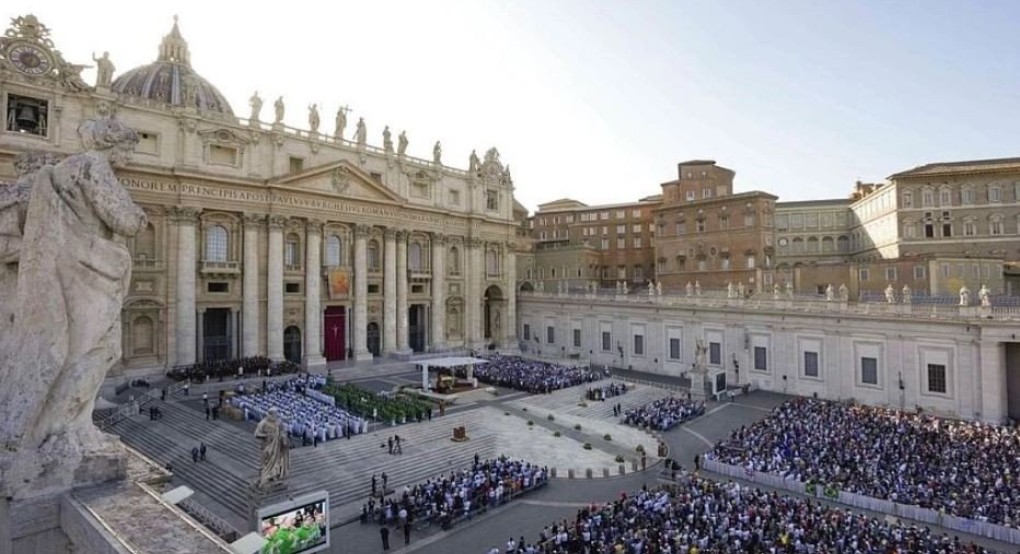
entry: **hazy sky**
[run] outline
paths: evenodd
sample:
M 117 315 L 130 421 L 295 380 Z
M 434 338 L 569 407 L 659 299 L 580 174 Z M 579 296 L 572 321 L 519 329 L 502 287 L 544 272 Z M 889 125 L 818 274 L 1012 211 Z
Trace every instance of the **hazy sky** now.
M 90 63 L 91 52 L 109 51 L 118 73 L 155 60 L 159 43 L 177 13 L 197 71 L 221 90 L 241 117 L 249 115 L 247 100 L 256 88 L 266 101 L 262 119 L 271 118 L 273 99 L 283 94 L 287 105 L 286 123 L 306 129 L 308 104 L 319 103 L 325 132 L 330 131 L 337 105 L 347 104 L 368 123 L 369 143 L 380 144 L 383 125 L 408 132 L 410 154 L 430 158 L 433 142 L 442 140 L 445 163 L 466 168 L 469 151 L 497 146 L 513 172 L 517 198 L 528 207 L 566 196 L 591 204 L 629 201 L 660 192 L 659 184 L 676 177 L 676 162 L 707 157 L 737 172 L 737 190 L 764 189 L 787 200 L 844 197 L 856 179 L 874 180 L 926 162 L 1018 156 L 1016 128 L 1020 115 L 1020 1 L 845 1 L 677 0 L 363 1 L 245 3 L 219 1 L 127 2 L 35 0 L 19 11 L 7 3 L 0 13 L 5 19 L 31 11 L 50 27 L 57 46 L 72 63 Z

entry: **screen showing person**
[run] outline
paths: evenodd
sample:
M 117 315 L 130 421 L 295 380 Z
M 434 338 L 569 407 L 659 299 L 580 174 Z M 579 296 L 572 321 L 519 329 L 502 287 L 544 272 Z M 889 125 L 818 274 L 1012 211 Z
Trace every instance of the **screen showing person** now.
M 262 554 L 306 554 L 326 549 L 329 545 L 328 499 L 321 496 L 312 500 L 294 501 L 270 506 L 259 511 L 259 534 L 267 541 L 261 550 Z

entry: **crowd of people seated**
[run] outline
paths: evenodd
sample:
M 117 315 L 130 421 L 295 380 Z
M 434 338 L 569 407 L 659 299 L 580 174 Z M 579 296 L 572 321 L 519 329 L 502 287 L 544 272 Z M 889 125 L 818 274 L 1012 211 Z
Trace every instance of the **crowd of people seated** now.
M 270 408 L 276 408 L 280 419 L 290 436 L 300 439 L 304 445 L 315 445 L 325 441 L 367 432 L 367 421 L 327 402 L 328 397 L 317 392 L 326 384 L 326 377 L 321 375 L 302 374 L 297 377 L 276 383 L 266 383 L 260 392 L 239 390 L 240 394 L 230 400 L 232 405 L 243 411 L 245 420 L 260 421 L 268 414 Z
M 626 383 L 619 383 L 612 382 L 599 386 L 590 387 L 586 390 L 585 399 L 592 401 L 603 401 L 607 399 L 625 394 L 628 390 Z
M 237 359 L 208 361 L 201 362 L 191 365 L 173 367 L 167 372 L 167 376 L 176 381 L 190 380 L 196 382 L 214 378 L 221 380 L 228 378 L 266 377 L 301 372 L 301 366 L 287 361 L 275 363 L 265 356 L 255 356 Z
M 585 368 L 576 368 L 553 363 L 526 359 L 521 357 L 496 354 L 486 357 L 488 363 L 479 365 L 474 368 L 474 375 L 480 382 L 529 392 L 535 394 L 552 392 L 560 389 L 596 381 L 602 378 L 602 374 Z
M 699 553 L 740 554 L 807 553 L 885 554 L 889 553 L 988 554 L 985 548 L 925 528 L 901 523 L 890 524 L 884 520 L 807 500 L 749 487 L 732 482 L 714 482 L 683 472 L 673 484 L 653 489 L 642 489 L 630 497 L 623 493 L 617 501 L 580 510 L 572 522 L 567 520 L 545 527 L 534 545 L 516 545 L 516 553 L 564 554 L 585 553 L 591 554 L 642 553 L 679 554 Z
M 822 482 L 844 491 L 937 510 L 961 517 L 1020 528 L 1020 428 L 942 419 L 921 414 L 853 404 L 799 398 L 777 407 L 768 418 L 754 425 L 735 430 L 728 441 L 709 454 L 721 462 L 804 481 Z
M 625 411 L 623 417 L 623 423 L 637 427 L 648 428 L 660 431 L 667 431 L 687 421 L 704 414 L 705 410 L 704 403 L 675 397 L 666 397 L 641 407 Z
M 458 519 L 468 517 L 506 502 L 519 493 L 532 490 L 547 483 L 548 469 L 526 461 L 510 459 L 504 456 L 490 460 L 480 460 L 477 454 L 471 468 L 436 477 L 419 484 L 405 487 L 402 493 L 376 503 L 374 498 L 363 506 L 364 519 L 372 519 L 384 525 L 398 524 L 402 526 L 405 521 L 420 522 L 424 521 L 437 522 L 443 529 L 447 529 Z

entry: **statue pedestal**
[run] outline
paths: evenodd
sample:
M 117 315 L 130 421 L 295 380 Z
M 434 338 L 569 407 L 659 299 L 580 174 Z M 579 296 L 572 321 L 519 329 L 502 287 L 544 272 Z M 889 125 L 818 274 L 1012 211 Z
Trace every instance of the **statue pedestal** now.
M 712 398 L 713 394 L 713 380 L 707 370 L 703 369 L 697 369 L 690 372 L 691 384 L 690 394 L 692 399 L 696 400 L 705 401 Z

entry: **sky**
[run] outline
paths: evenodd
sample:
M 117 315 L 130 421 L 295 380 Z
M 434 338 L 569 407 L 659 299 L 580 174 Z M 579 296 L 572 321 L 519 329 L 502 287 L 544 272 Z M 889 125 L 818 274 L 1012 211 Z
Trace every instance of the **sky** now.
M 1020 3 L 1012 0 L 964 1 L 925 0 L 818 2 L 814 0 L 458 0 L 358 1 L 249 3 L 179 0 L 171 3 L 37 0 L 21 11 L 6 4 L 0 11 L 4 20 L 31 12 L 50 28 L 57 47 L 71 63 L 91 63 L 92 52 L 109 51 L 118 73 L 155 60 L 160 40 L 178 15 L 194 68 L 224 94 L 239 117 L 249 116 L 248 99 L 256 89 L 265 101 L 262 118 L 270 120 L 274 98 L 284 96 L 287 124 L 307 129 L 308 105 L 319 104 L 324 131 L 330 132 L 337 106 L 349 105 L 351 123 L 364 116 L 370 144 L 381 145 L 383 125 L 408 132 L 409 154 L 430 159 L 434 142 L 441 139 L 445 164 L 466 169 L 470 152 L 496 146 L 513 173 L 516 198 L 532 211 L 541 203 L 567 197 L 592 205 L 630 201 L 661 192 L 660 184 L 676 178 L 679 161 L 709 158 L 736 171 L 735 190 L 766 190 L 786 201 L 846 197 L 856 180 L 880 181 L 893 173 L 930 162 L 1020 156 L 1016 130 L 1020 115 Z M 94 69 L 82 73 L 91 84 Z

